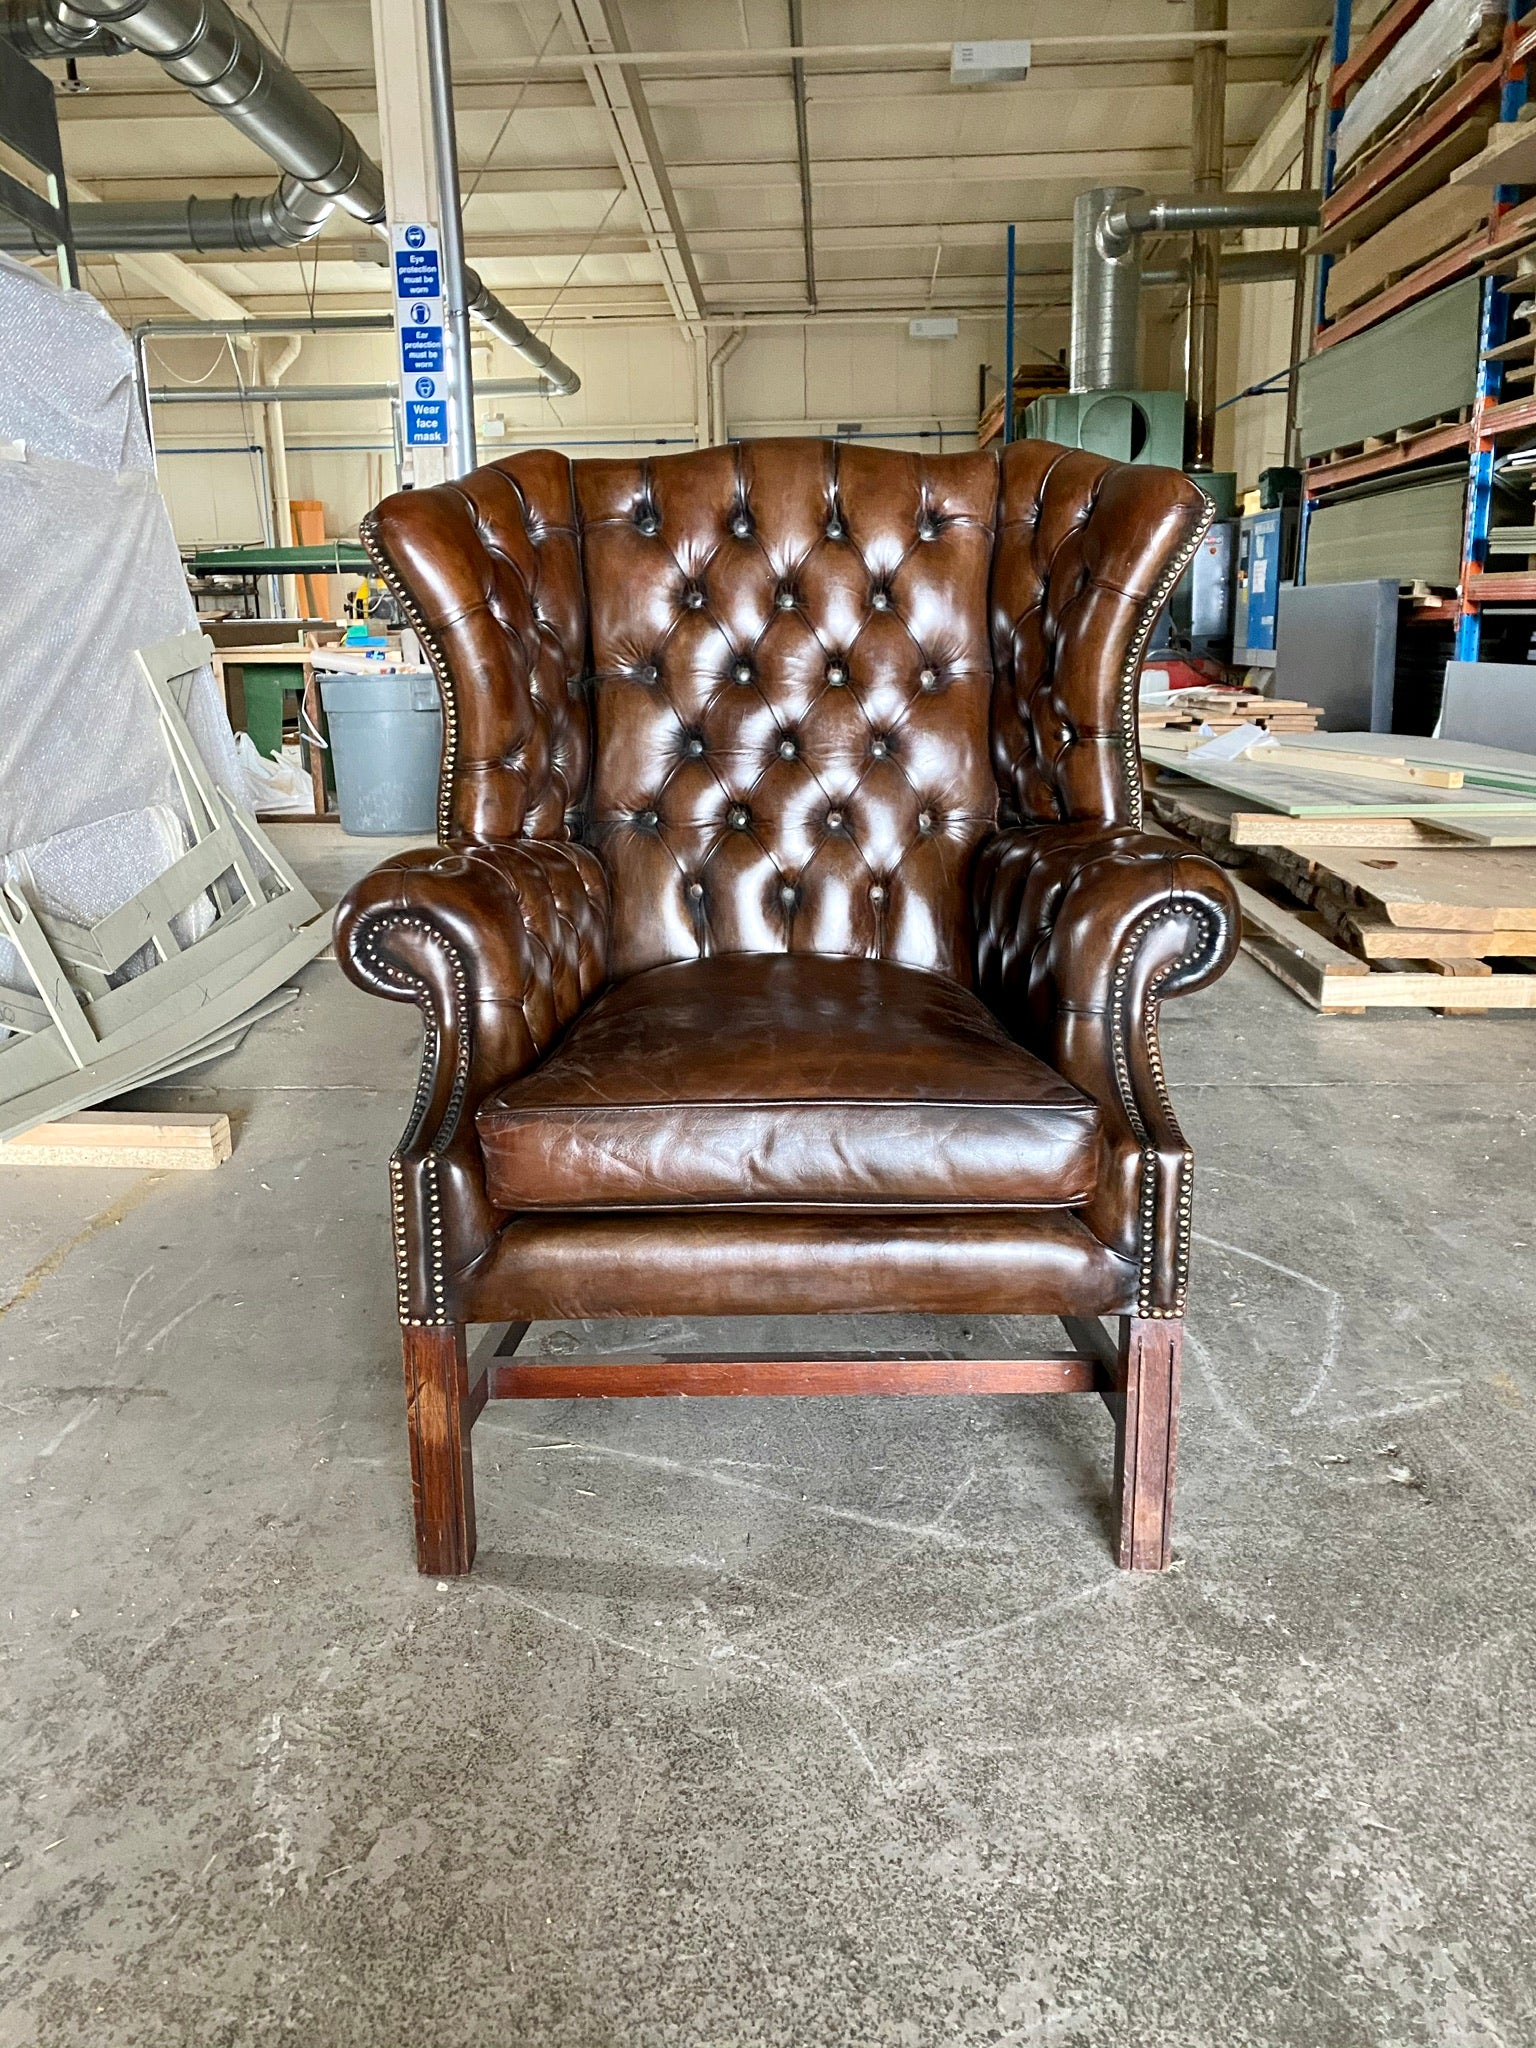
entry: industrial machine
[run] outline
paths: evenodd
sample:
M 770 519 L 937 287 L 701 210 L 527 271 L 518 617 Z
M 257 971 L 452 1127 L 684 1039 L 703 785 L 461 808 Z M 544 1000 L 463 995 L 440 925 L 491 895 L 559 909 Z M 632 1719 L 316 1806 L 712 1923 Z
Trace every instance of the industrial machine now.
M 1116 461 L 1182 467 L 1184 447 L 1185 400 L 1181 393 L 1166 391 L 1115 391 L 1054 392 L 1035 399 L 1025 413 L 1026 436 L 1086 450 Z
M 1299 522 L 1299 507 L 1286 505 L 1244 514 L 1238 525 L 1233 623 L 1233 658 L 1235 665 L 1271 669 L 1275 668 L 1280 585 L 1294 580 Z

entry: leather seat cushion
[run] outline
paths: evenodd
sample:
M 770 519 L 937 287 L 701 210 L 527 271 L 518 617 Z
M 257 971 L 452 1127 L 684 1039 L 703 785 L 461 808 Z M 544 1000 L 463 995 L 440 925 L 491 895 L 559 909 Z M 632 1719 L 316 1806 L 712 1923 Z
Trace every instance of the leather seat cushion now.
M 650 968 L 614 986 L 580 1016 L 550 1058 L 485 1099 L 477 1118 L 491 1200 L 509 1210 L 863 1203 L 897 1208 L 1074 1205 L 1094 1192 L 1101 1130 L 1097 1105 L 1010 1038 L 974 995 L 942 976 L 876 959 L 775 954 L 726 956 Z

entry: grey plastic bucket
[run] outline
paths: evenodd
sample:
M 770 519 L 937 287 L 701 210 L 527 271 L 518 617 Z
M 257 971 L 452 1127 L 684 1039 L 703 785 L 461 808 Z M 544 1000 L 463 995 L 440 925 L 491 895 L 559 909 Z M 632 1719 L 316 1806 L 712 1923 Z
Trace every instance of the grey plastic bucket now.
M 436 682 L 430 675 L 393 674 L 367 675 L 321 673 L 319 682 L 330 738 L 342 830 L 354 836 L 429 834 L 435 831 L 443 720 Z

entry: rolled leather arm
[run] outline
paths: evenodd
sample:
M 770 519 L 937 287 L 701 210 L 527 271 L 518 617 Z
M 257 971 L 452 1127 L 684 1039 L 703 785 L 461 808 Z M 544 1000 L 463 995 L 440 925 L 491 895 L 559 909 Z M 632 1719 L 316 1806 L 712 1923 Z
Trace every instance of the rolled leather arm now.
M 1155 1316 L 1183 1314 L 1190 1224 L 1192 1162 L 1167 1093 L 1158 1039 L 1160 1002 L 1207 987 L 1231 964 L 1241 935 L 1240 912 L 1229 880 L 1215 864 L 1133 828 L 1084 822 L 999 833 L 980 849 L 975 886 L 979 993 L 1012 1034 L 1101 1105 L 1105 1140 L 1101 1186 L 1080 1213 L 1103 1242 L 1138 1264 L 1138 1313 Z
M 411 1323 L 453 1322 L 463 1276 L 494 1239 L 501 1217 L 487 1198 L 473 1116 L 488 1090 L 533 1064 L 603 983 L 607 969 L 609 902 L 606 873 L 591 850 L 565 841 L 521 840 L 482 845 L 409 851 L 381 864 L 348 892 L 336 914 L 336 954 L 348 977 L 377 995 L 418 1005 L 424 1016 L 423 1062 L 408 1127 L 390 1163 L 400 1320 Z

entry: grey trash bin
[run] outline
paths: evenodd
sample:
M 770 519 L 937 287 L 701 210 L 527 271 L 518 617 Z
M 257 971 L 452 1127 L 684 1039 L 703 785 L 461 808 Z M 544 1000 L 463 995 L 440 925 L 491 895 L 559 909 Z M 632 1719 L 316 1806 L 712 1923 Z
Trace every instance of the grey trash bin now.
M 356 836 L 430 834 L 435 830 L 442 729 L 441 708 L 435 679 L 428 674 L 320 674 L 319 682 L 330 738 L 342 830 Z

